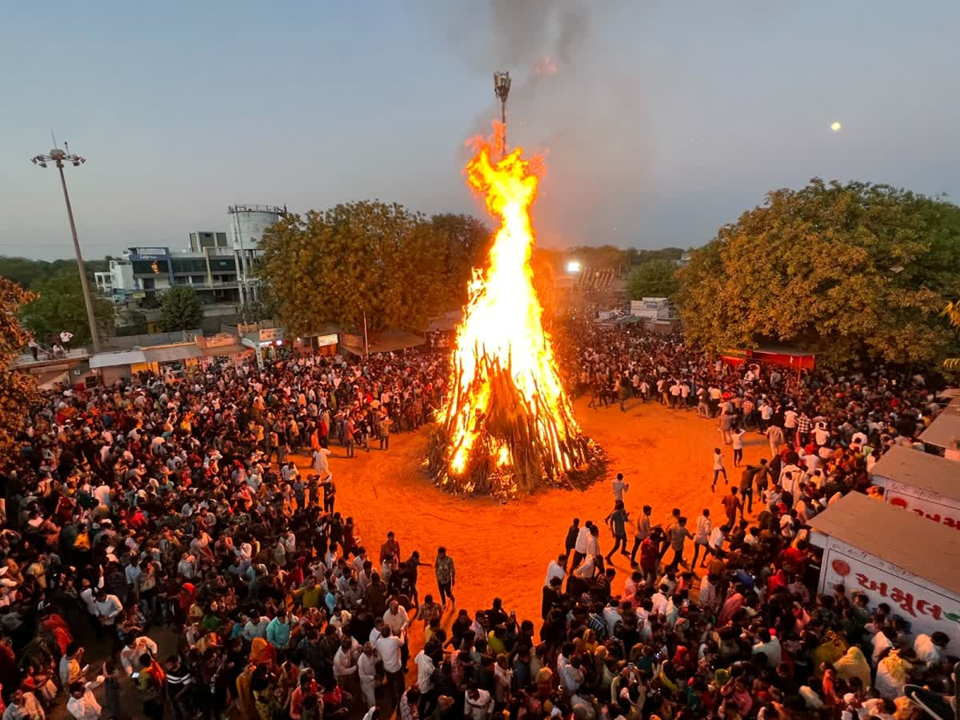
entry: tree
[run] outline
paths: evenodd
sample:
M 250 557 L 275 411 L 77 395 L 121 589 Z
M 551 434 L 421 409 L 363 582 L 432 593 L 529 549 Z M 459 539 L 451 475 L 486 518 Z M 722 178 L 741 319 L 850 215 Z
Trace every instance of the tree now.
M 33 299 L 33 295 L 17 284 L 5 278 L 0 278 L 0 458 L 7 459 L 14 449 L 16 438 L 27 426 L 30 420 L 29 408 L 37 399 L 35 377 L 9 369 L 10 363 L 18 356 L 30 339 L 30 335 L 17 320 L 17 313 L 21 307 Z
M 432 221 L 397 204 L 364 201 L 337 205 L 331 209 L 286 217 L 264 233 L 261 243 L 263 254 L 256 272 L 266 280 L 284 326 L 294 334 L 305 334 L 332 322 L 359 331 L 366 315 L 367 327 L 372 331 L 393 327 L 423 328 L 434 317 L 458 303 L 451 295 L 460 282 L 465 286 L 469 276 L 467 260 L 481 237 L 477 226 L 459 216 L 439 216 Z
M 735 347 L 754 347 L 768 341 L 789 343 L 820 354 L 825 362 L 838 365 L 864 356 L 891 362 L 928 363 L 943 358 L 955 341 L 950 329 L 937 317 L 949 299 L 960 294 L 960 208 L 946 202 L 883 185 L 856 182 L 843 184 L 815 179 L 798 191 L 783 189 L 768 194 L 765 204 L 743 214 L 737 222 L 723 227 L 709 244 L 693 253 L 690 264 L 679 271 L 681 315 L 687 336 L 712 350 Z
M 199 327 L 204 317 L 202 305 L 196 290 L 188 286 L 175 286 L 163 292 L 160 301 L 161 318 L 160 323 L 164 331 L 174 331 L 195 329 Z
M 679 283 L 676 277 L 677 266 L 675 262 L 665 259 L 653 259 L 634 268 L 627 279 L 627 290 L 632 300 L 638 300 L 644 297 L 672 297 L 679 288 Z
M 442 270 L 444 278 L 444 297 L 440 300 L 451 309 L 464 306 L 468 298 L 467 287 L 473 268 L 483 266 L 490 248 L 492 237 L 490 229 L 480 220 L 469 215 L 441 214 L 432 216 L 430 221 L 432 228 L 437 234 L 438 246 L 442 254 Z
M 71 345 L 77 347 L 87 344 L 91 340 L 79 273 L 75 265 L 65 266 L 43 279 L 35 281 L 30 288 L 35 300 L 23 306 L 20 312 L 20 319 L 40 342 L 47 343 L 50 337 L 64 331 L 72 333 Z M 114 325 L 114 306 L 110 301 L 94 296 L 93 300 L 94 310 L 101 335 L 113 334 Z

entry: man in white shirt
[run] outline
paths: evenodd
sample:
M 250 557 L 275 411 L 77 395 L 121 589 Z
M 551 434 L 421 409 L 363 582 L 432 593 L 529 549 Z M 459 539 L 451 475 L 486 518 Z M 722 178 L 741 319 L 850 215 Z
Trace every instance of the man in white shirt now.
M 245 640 L 251 642 L 256 638 L 266 638 L 266 630 L 269 619 L 263 616 L 253 615 L 244 626 L 242 633 Z
M 402 637 L 394 636 L 389 627 L 385 625 L 381 636 L 375 643 L 376 650 L 381 660 L 393 701 L 396 705 L 404 691 L 404 677 L 401 652 L 404 643 Z
M 378 659 L 373 646 L 369 641 L 363 645 L 363 650 L 357 661 L 357 669 L 362 693 L 369 709 L 376 706 L 375 690 L 377 683 L 376 674 Z
M 77 720 L 99 720 L 102 710 L 101 706 L 94 697 L 92 690 L 104 682 L 103 676 L 99 676 L 96 681 L 86 682 L 76 682 L 70 685 L 70 698 L 67 703 L 67 710 Z
M 921 634 L 916 637 L 914 644 L 914 650 L 919 660 L 930 665 L 938 665 L 945 653 L 944 651 L 950 640 L 949 636 L 939 630 L 931 635 Z
M 123 611 L 123 605 L 117 596 L 111 594 L 107 594 L 105 590 L 101 589 L 96 592 L 94 604 L 95 612 L 102 625 L 111 627 L 115 624 L 117 616 Z
M 702 547 L 704 555 L 704 559 L 709 556 L 709 548 L 708 550 L 709 537 L 712 530 L 712 522 L 709 509 L 704 508 L 702 514 L 697 518 L 696 523 L 693 540 L 694 544 L 694 555 L 690 567 L 695 568 Z
M 566 554 L 561 554 L 556 560 L 552 560 L 549 565 L 545 581 L 545 586 L 549 586 L 552 578 L 556 577 L 560 578 L 561 582 L 565 579 L 566 574 L 565 569 L 567 558 Z
M 141 669 L 139 661 L 144 653 L 149 653 L 152 657 L 156 657 L 158 650 L 158 646 L 153 640 L 146 636 L 141 636 L 134 638 L 132 637 L 127 640 L 127 643 L 120 653 L 120 658 L 121 664 L 128 677 Z
M 404 608 L 400 606 L 398 600 L 395 599 L 391 601 L 389 606 L 383 617 L 385 625 L 391 628 L 393 636 L 400 636 L 409 624 L 409 618 Z

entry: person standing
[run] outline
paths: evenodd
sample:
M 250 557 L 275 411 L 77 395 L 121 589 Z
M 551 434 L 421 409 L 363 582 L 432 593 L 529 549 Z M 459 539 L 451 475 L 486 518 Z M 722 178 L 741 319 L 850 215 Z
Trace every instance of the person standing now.
M 625 482 L 623 473 L 618 473 L 612 484 L 612 489 L 615 502 L 615 508 L 617 503 L 624 504 L 624 493 L 629 490 L 629 485 Z
M 351 458 L 355 457 L 355 437 L 356 429 L 354 421 L 351 415 L 347 415 L 343 425 L 343 438 L 346 451 L 346 457 Z
M 613 554 L 619 549 L 624 556 L 629 556 L 626 549 L 627 541 L 625 525 L 628 519 L 628 514 L 624 507 L 622 500 L 618 500 L 614 510 L 607 516 L 606 521 L 610 527 L 615 540 L 614 545 L 606 557 L 606 562 L 611 563 Z
M 710 535 L 712 528 L 712 521 L 710 517 L 710 509 L 704 508 L 702 514 L 697 518 L 694 536 L 693 538 L 695 551 L 691 565 L 691 569 L 696 568 L 699 555 L 702 547 L 705 558 L 709 555 L 708 544 Z
M 571 525 L 568 529 L 565 540 L 565 554 L 567 558 L 573 557 L 577 542 L 578 537 L 580 533 L 580 522 L 579 518 L 574 518 Z
M 723 458 L 721 449 L 715 447 L 713 454 L 713 478 L 711 487 L 711 491 L 714 492 L 719 476 L 722 474 L 725 484 L 728 484 L 727 474 L 723 462 Z
M 784 434 L 782 429 L 776 424 L 770 424 L 765 433 L 767 437 L 772 457 L 778 455 L 780 450 L 780 446 L 784 443 Z
M 446 606 L 446 598 L 449 597 L 451 604 L 455 606 L 456 601 L 452 589 L 455 584 L 455 568 L 453 559 L 447 553 L 445 547 L 442 546 L 438 548 L 435 564 L 435 573 L 438 585 L 439 594 L 441 601 L 441 608 L 445 610 Z
M 674 554 L 672 561 L 667 567 L 667 571 L 676 570 L 680 564 L 685 564 L 683 557 L 685 540 L 694 537 L 686 526 L 687 522 L 687 517 L 680 517 L 677 524 L 670 530 L 670 546 Z
M 738 496 L 738 491 L 736 487 L 730 488 L 730 494 L 724 497 L 722 501 L 727 517 L 727 524 L 734 528 L 737 525 L 736 520 L 738 510 L 742 516 L 743 504 L 741 500 Z
M 652 527 L 651 522 L 652 507 L 646 504 L 642 510 L 642 514 L 637 520 L 633 547 L 630 555 L 631 561 L 631 565 L 635 567 L 637 565 L 636 558 L 637 553 L 643 541 L 650 536 Z
M 733 452 L 733 464 L 735 468 L 739 467 L 743 457 L 743 437 L 745 433 L 744 429 L 736 425 L 735 425 L 730 434 Z

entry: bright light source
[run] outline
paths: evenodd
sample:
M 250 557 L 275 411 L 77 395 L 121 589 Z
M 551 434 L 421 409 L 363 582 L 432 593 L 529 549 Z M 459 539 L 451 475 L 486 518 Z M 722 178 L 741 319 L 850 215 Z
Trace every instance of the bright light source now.
M 572 260 L 567 262 L 566 268 L 567 272 L 571 274 L 575 274 L 581 272 L 582 268 L 581 262 L 576 260 Z
M 834 121 L 830 126 L 831 130 L 835 133 L 840 132 L 843 128 L 842 124 L 838 121 Z

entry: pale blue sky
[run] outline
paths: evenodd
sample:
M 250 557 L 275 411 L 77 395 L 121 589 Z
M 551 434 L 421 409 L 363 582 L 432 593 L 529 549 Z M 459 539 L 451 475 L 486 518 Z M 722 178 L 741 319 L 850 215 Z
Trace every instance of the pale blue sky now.
M 70 256 L 67 224 L 54 172 L 30 166 L 28 157 L 49 150 L 51 128 L 90 162 L 68 174 L 82 243 L 90 259 L 136 244 L 184 247 L 189 230 L 227 230 L 226 206 L 232 202 L 286 204 L 296 212 L 367 197 L 395 201 L 425 212 L 464 211 L 483 213 L 462 183 L 463 142 L 495 114 L 491 72 L 499 66 L 515 76 L 509 108 L 509 141 L 546 151 L 548 169 L 535 216 L 542 244 L 557 246 L 583 243 L 646 247 L 700 245 L 774 187 L 799 186 L 811 177 L 878 181 L 960 198 L 960 1 L 822 0 L 771 3 L 759 0 L 473 0 L 416 0 L 329 2 L 103 2 L 6 3 L 0 23 L 0 65 L 3 69 L 0 145 L 0 254 L 49 258 Z M 531 78 L 530 69 L 542 55 L 552 55 L 558 74 Z M 829 130 L 834 119 L 845 125 L 838 135 Z

